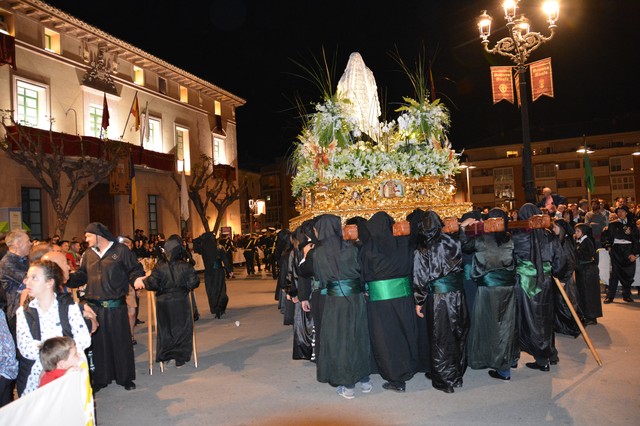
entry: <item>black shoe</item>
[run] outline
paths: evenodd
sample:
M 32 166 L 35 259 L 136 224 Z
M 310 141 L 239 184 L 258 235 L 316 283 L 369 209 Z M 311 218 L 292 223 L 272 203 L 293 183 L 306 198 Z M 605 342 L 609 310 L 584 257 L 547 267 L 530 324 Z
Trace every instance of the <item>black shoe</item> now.
M 145 324 L 145 321 L 144 321 L 137 319 L 136 320 L 135 325 L 140 325 Z
M 512 378 L 503 376 L 495 370 L 489 370 L 488 373 L 490 377 L 507 382 L 508 381 Z
M 603 302 L 604 304 L 608 304 L 612 303 L 614 299 L 611 297 L 606 297 Z
M 134 382 L 132 381 L 128 382 L 124 385 L 125 390 L 129 391 L 131 390 L 135 390 L 136 388 L 136 386 Z
M 137 345 L 137 340 L 136 339 L 132 339 L 132 345 Z
M 596 325 L 598 324 L 597 319 L 585 319 L 584 321 L 584 325 Z
M 550 360 L 549 363 L 551 365 L 557 365 L 559 363 L 559 359 L 553 359 L 555 360 Z
M 452 386 L 447 386 L 443 388 L 433 387 L 436 389 L 445 393 L 451 394 L 449 393 L 454 393 L 454 390 Z
M 398 392 L 405 392 L 406 390 L 406 386 L 404 385 L 395 385 L 391 383 L 387 382 L 386 382 L 381 386 L 386 390 L 392 390 Z
M 92 390 L 94 395 L 99 392 L 99 391 L 107 386 L 108 385 L 100 384 L 95 384 L 92 386 Z
M 429 372 L 425 372 L 425 377 L 429 380 L 431 380 L 431 374 Z
M 546 372 L 550 371 L 550 369 L 549 364 L 542 366 L 535 362 L 531 362 L 524 364 L 529 368 L 534 369 Z
M 195 322 L 198 321 L 200 317 L 199 314 L 195 314 L 193 318 L 194 323 Z
M 632 303 L 635 301 L 629 296 L 630 297 L 623 297 L 623 301 L 627 302 Z

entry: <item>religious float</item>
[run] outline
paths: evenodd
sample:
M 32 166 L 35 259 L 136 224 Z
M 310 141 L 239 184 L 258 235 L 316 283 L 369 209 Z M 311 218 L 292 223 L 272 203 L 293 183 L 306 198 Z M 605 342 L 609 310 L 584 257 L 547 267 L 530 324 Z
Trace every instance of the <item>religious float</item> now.
M 290 229 L 294 229 L 306 220 L 321 214 L 330 213 L 340 216 L 344 223 L 349 217 L 360 216 L 367 219 L 379 211 L 385 211 L 397 221 L 403 220 L 415 209 L 434 210 L 443 218 L 451 216 L 459 217 L 472 208 L 471 203 L 454 203 L 453 198 L 456 191 L 454 176 L 460 169 L 458 156 L 452 149 L 447 137 L 450 120 L 446 107 L 437 100 L 429 102 L 427 92 L 416 94 L 418 99 L 404 98 L 404 104 L 396 110 L 399 114 L 396 120 L 380 122 L 380 107 L 375 79 L 359 53 L 352 53 L 334 95 L 325 95 L 324 101 L 315 107 L 315 112 L 307 116 L 292 158 L 295 169 L 292 181 L 292 190 L 300 215 L 290 221 Z

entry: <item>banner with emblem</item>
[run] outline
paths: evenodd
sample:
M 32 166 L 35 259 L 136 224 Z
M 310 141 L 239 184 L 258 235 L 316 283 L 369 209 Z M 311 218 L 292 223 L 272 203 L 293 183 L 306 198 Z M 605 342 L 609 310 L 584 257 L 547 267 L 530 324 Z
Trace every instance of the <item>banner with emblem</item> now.
M 123 156 L 118 159 L 116 166 L 109 176 L 109 192 L 113 195 L 129 195 L 130 187 L 130 168 L 131 166 L 129 156 Z
M 552 74 L 551 57 L 531 63 L 529 66 L 530 68 L 531 84 L 532 100 L 536 101 L 540 96 L 545 95 L 553 98 L 554 96 Z
M 514 104 L 514 92 L 512 72 L 512 66 L 490 66 L 491 71 L 492 91 L 494 104 L 504 100 Z

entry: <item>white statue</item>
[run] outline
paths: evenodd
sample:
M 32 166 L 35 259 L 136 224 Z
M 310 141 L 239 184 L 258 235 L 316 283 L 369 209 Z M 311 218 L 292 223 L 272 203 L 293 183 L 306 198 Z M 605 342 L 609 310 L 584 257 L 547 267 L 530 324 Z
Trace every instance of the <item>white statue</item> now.
M 351 54 L 345 70 L 338 83 L 337 89 L 337 93 L 339 97 L 348 99 L 351 103 L 351 114 L 357 119 L 359 131 L 368 135 L 374 140 L 378 140 L 380 128 L 378 118 L 381 114 L 381 110 L 377 90 L 377 86 L 373 73 L 365 64 L 360 54 L 356 52 Z

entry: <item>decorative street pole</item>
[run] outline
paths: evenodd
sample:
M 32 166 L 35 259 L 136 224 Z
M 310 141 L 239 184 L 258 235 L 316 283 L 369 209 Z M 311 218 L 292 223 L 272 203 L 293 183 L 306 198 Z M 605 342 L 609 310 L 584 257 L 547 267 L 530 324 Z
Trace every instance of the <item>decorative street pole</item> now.
M 486 52 L 508 57 L 516 64 L 517 74 L 519 78 L 519 93 L 521 104 L 521 112 L 523 151 L 523 177 L 526 202 L 537 203 L 537 194 L 534 182 L 532 166 L 532 158 L 528 109 L 527 75 L 528 67 L 526 63 L 531 53 L 544 43 L 551 40 L 554 35 L 559 12 L 559 6 L 557 1 L 545 1 L 543 6 L 549 25 L 550 35 L 546 37 L 537 32 L 529 32 L 529 20 L 522 14 L 516 18 L 518 5 L 518 0 L 506 0 L 503 4 L 507 24 L 508 36 L 498 41 L 492 49 L 488 48 L 492 18 L 484 11 L 478 20 L 478 26 L 482 43 Z

